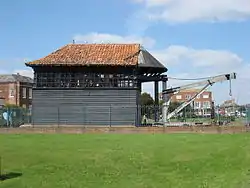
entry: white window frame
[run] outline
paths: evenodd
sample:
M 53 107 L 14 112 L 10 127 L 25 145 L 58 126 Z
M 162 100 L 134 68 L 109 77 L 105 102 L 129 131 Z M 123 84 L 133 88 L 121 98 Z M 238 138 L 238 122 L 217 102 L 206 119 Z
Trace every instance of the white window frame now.
M 179 100 L 183 99 L 182 98 L 182 95 L 176 95 L 176 99 Z
M 14 98 L 15 96 L 15 92 L 14 88 L 10 88 L 12 89 L 9 89 L 9 98 Z
M 211 105 L 209 101 L 204 101 L 203 103 L 203 107 L 204 109 L 208 109 L 211 108 Z
M 29 99 L 32 99 L 32 93 L 33 95 L 32 90 L 32 88 L 27 89 L 29 90 Z
M 187 100 L 191 99 L 191 95 L 190 94 L 186 94 L 185 97 L 186 101 Z
M 27 90 L 24 86 L 22 89 L 22 98 L 25 99 L 27 98 Z
M 203 96 L 204 99 L 208 99 L 209 97 L 209 95 L 205 94 Z
M 199 101 L 195 101 L 194 104 L 195 109 L 200 109 L 201 107 L 201 103 Z M 198 104 L 198 105 L 197 106 L 197 104 Z

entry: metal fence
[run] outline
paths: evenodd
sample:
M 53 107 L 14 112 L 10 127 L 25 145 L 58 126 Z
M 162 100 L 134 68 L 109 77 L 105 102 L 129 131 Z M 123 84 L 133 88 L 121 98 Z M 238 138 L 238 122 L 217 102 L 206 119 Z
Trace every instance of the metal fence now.
M 0 127 L 18 127 L 25 124 L 30 124 L 31 122 L 31 114 L 30 110 L 24 108 L 12 107 L 3 107 L 1 108 L 0 109 Z
M 39 124 L 43 126 L 47 125 L 66 126 L 91 126 L 95 125 L 114 126 L 118 125 L 131 126 L 153 126 L 162 125 L 162 106 L 153 105 L 141 106 L 123 106 L 119 105 L 117 106 L 113 105 L 109 106 L 83 106 L 79 105 L 79 107 L 70 108 L 66 105 L 61 105 L 63 106 L 45 108 L 39 107 L 40 112 L 31 115 L 31 111 L 23 108 L 7 108 L 7 107 L 0 109 L 0 127 L 18 127 L 25 124 L 34 125 Z M 215 114 L 213 118 L 211 117 L 211 113 L 199 114 L 195 110 L 186 108 L 178 114 L 170 119 L 170 121 L 167 125 L 171 126 L 190 125 L 197 125 L 201 124 L 206 125 L 215 124 L 222 125 L 234 121 L 238 121 L 250 123 L 250 107 L 246 112 L 246 117 L 241 117 L 231 116 L 231 117 Z M 38 120 L 41 122 L 36 122 Z

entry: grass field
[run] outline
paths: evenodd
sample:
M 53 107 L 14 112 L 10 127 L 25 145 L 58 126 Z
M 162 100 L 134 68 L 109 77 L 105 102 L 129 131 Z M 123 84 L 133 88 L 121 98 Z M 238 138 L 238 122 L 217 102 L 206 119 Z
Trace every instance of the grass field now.
M 207 187 L 216 188 L 246 188 L 250 187 L 250 134 L 244 134 L 223 135 L 215 134 L 157 134 L 153 135 L 143 134 L 123 135 L 113 134 L 99 134 L 63 135 L 57 134 L 51 135 L 42 134 L 38 135 L 0 135 L 0 154 L 2 157 L 2 172 L 7 174 L 14 173 L 21 173 L 21 176 L 5 180 L 0 182 L 0 188 L 102 188 L 167 188 L 171 187 L 176 188 L 203 188 Z

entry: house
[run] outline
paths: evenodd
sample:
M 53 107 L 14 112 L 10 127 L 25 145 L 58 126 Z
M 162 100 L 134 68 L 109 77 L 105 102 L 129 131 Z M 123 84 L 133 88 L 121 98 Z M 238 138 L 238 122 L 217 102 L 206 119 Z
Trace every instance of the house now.
M 223 112 L 224 110 L 225 115 L 232 116 L 232 115 L 234 116 L 237 111 L 239 106 L 235 101 L 235 99 L 232 99 L 224 101 L 220 106 L 220 108 Z
M 191 105 L 193 108 L 196 115 L 201 115 L 210 116 L 213 105 L 212 92 L 207 90 L 208 91 L 205 91 L 201 94 L 197 96 L 195 100 L 191 103 Z M 177 102 L 181 103 L 190 99 L 200 91 L 200 89 L 190 89 L 186 90 L 183 90 L 175 94 L 171 97 L 171 102 Z
M 155 88 L 156 103 L 158 103 L 158 86 L 159 82 L 166 82 L 166 75 L 161 74 L 167 71 L 167 68 L 163 65 L 139 44 L 69 44 L 42 58 L 25 64 L 34 70 L 34 82 L 32 108 L 32 118 L 33 126 L 55 126 L 59 125 L 66 126 L 88 126 L 135 125 L 139 125 L 141 121 L 141 111 L 139 105 L 141 90 L 141 84 L 144 82 L 154 82 Z
M 31 108 L 32 100 L 32 93 L 33 79 L 19 74 L 8 74 L 4 75 L 0 75 L 0 99 L 1 103 L 8 104 L 10 104 L 26 108 Z

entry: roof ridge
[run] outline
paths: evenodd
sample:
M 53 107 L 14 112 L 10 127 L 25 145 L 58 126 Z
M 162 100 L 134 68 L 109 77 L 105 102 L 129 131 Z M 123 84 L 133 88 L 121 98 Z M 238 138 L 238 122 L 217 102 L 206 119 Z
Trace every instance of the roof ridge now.
M 67 44 L 60 48 L 62 48 L 67 46 L 71 46 L 84 45 L 136 45 L 141 46 L 141 44 L 139 43 L 76 43 L 74 44 L 70 43 L 68 44 Z

